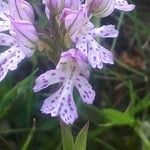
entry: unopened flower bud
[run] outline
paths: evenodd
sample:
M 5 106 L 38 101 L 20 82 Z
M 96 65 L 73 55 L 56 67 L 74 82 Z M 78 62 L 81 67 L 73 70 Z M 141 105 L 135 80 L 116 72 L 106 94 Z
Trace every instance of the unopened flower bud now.
M 32 6 L 26 1 L 24 0 L 9 0 L 10 14 L 13 18 L 18 19 L 26 20 L 32 22 L 34 22 L 34 16 L 35 18 L 34 13 Z
M 59 14 L 63 8 L 64 2 L 64 0 L 43 0 L 43 2 L 49 10 L 50 12 L 55 14 Z
M 81 4 L 80 0 L 43 0 L 43 2 L 46 6 L 46 8 L 48 8 L 50 12 L 56 15 L 60 14 L 63 10 L 64 8 L 68 8 L 72 10 L 79 10 L 81 5 Z
M 105 17 L 109 15 L 114 11 L 116 3 L 116 0 L 86 0 L 86 2 L 85 6 L 87 7 L 89 16 L 91 14 L 92 14 L 97 17 Z
M 70 8 L 72 10 L 79 10 L 81 6 L 81 1 L 79 0 L 65 0 L 65 3 L 64 8 Z

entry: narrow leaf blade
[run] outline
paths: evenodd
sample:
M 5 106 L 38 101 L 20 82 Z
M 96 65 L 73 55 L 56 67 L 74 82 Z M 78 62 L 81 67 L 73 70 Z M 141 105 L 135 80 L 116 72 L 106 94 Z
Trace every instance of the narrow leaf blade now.
M 74 150 L 86 150 L 87 136 L 89 127 L 89 123 L 87 123 L 81 130 L 78 135 L 76 139 L 75 146 L 74 145 Z
M 135 120 L 126 113 L 124 113 L 120 111 L 112 109 L 104 109 L 103 112 L 105 116 L 110 122 L 111 123 L 115 124 L 116 125 L 133 125 L 134 121 Z
M 71 127 L 66 125 L 62 122 L 61 123 L 61 128 L 62 138 L 63 146 L 63 150 L 73 150 L 74 145 L 73 138 L 71 130 Z

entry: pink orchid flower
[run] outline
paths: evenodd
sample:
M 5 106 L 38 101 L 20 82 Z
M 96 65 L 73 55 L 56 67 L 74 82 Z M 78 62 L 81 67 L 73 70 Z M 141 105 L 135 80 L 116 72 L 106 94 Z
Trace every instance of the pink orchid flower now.
M 95 37 L 106 38 L 111 38 L 116 37 L 118 36 L 118 32 L 115 28 L 114 25 L 103 25 L 102 27 L 96 28 L 94 26 L 89 20 L 86 16 L 82 8 L 80 11 L 71 13 L 65 18 L 65 26 L 69 33 L 73 41 L 76 45 L 76 48 L 83 54 L 87 57 L 89 62 L 93 68 L 97 68 L 102 69 L 103 67 L 103 63 L 113 64 L 113 56 L 111 52 L 105 48 L 100 45 L 95 39 Z
M 77 88 L 82 100 L 86 103 L 88 104 L 92 104 L 94 100 L 95 96 L 95 92 L 94 91 L 89 83 L 86 78 L 87 64 L 82 55 L 78 50 L 74 49 L 70 49 L 69 51 L 62 53 L 61 59 L 60 60 L 56 68 L 56 69 L 48 71 L 39 76 L 36 80 L 36 82 L 34 88 L 33 88 L 35 93 L 51 85 L 58 83 L 62 83 L 62 86 L 53 94 L 45 100 L 43 104 L 41 109 L 42 113 L 49 114 L 53 117 L 58 116 L 67 124 L 73 124 L 73 123 L 78 117 L 77 110 L 73 97 L 73 90 L 75 86 Z

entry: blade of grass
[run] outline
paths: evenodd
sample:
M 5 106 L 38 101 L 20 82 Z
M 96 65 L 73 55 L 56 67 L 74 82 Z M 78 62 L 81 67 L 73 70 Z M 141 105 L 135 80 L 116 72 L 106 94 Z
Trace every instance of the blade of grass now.
M 101 140 L 102 139 L 96 139 L 96 141 L 103 145 L 107 150 L 117 150 L 117 149 L 113 147 L 113 146 L 106 142 Z
M 27 138 L 22 148 L 20 149 L 23 150 L 28 150 L 28 148 L 32 140 L 33 136 L 35 132 L 36 127 L 35 129 L 36 120 L 34 119 L 33 119 L 33 126 L 30 132 L 30 133 Z

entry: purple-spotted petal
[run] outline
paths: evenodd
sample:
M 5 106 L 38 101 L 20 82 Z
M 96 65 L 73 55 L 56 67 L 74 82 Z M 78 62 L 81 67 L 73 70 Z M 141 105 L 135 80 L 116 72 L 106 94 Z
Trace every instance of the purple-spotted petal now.
M 107 38 L 108 37 L 113 38 L 118 36 L 118 31 L 116 30 L 114 25 L 103 25 L 102 27 L 98 28 L 94 28 L 94 29 L 89 31 L 88 34 L 90 34 L 94 37 L 98 37 Z
M 76 48 L 80 50 L 80 52 L 82 52 L 86 57 L 88 52 L 87 41 L 86 36 L 82 36 L 81 34 L 81 36 L 77 38 L 76 47 Z
M 92 49 L 94 50 L 89 50 L 88 55 L 88 60 L 92 68 L 96 68 L 101 69 L 103 68 L 103 64 L 101 59 L 99 49 Z
M 100 48 L 100 53 L 101 59 L 103 63 L 112 64 L 114 64 L 113 59 L 113 55 L 110 51 L 105 48 L 101 46 L 100 46 L 99 50 Z
M 11 36 L 3 33 L 0 33 L 0 45 L 5 46 L 10 46 L 10 47 L 16 44 L 16 40 Z
M 135 5 L 131 4 L 127 4 L 129 3 L 125 0 L 116 0 L 116 4 L 115 8 L 123 11 L 132 11 L 135 7 Z
M 61 108 L 59 114 L 60 118 L 67 124 L 73 124 L 73 123 L 78 117 L 78 116 L 75 103 L 73 99 L 73 97 L 72 93 L 68 93 L 67 98 L 67 100 L 62 102 Z
M 103 67 L 103 63 L 112 64 L 113 64 L 113 56 L 111 52 L 100 45 L 90 36 L 88 38 L 88 45 L 89 49 L 88 54 L 88 60 L 92 67 L 94 68 L 98 67 L 96 68 L 102 69 Z
M 49 114 L 51 114 L 52 117 L 58 116 L 59 115 L 62 120 L 67 124 L 73 124 L 73 123 L 78 116 L 77 113 L 76 106 L 73 99 L 72 92 L 72 87 L 68 89 L 66 89 L 62 86 L 57 92 L 53 94 L 44 101 L 44 104 L 43 104 L 41 109 L 42 113 Z
M 20 48 L 21 47 L 15 46 L 12 47 L 4 52 L 2 53 L 0 53 L 0 81 L 4 79 L 9 69 L 10 70 L 15 70 L 20 62 L 25 58 L 25 55 Z
M 7 75 L 8 69 L 6 66 L 6 64 L 2 64 L 0 61 L 0 81 L 2 81 L 5 77 Z M 1 59 L 2 59 L 1 56 L 2 57 L 0 53 L 0 58 Z
M 89 83 L 86 78 L 82 76 L 78 76 L 78 79 L 77 77 L 75 85 L 78 90 L 83 101 L 84 102 L 88 104 L 92 104 L 95 98 L 95 92 L 92 88 L 92 87 Z
M 66 78 L 66 73 L 61 71 L 62 70 L 56 69 L 58 70 L 51 70 L 46 72 L 41 75 L 36 79 L 34 89 L 33 87 L 34 92 L 37 92 L 45 88 L 46 88 L 51 85 L 56 83 L 63 82 Z
M 50 96 L 46 99 L 45 99 L 43 104 L 41 108 L 41 112 L 47 114 L 51 114 L 52 117 L 58 116 L 59 111 L 61 103 L 60 105 L 61 101 L 60 103 L 60 94 L 62 90 L 61 87 L 59 90 Z
M 0 32 L 6 31 L 10 29 L 10 22 L 6 20 L 2 21 L 1 19 L 0 21 Z

